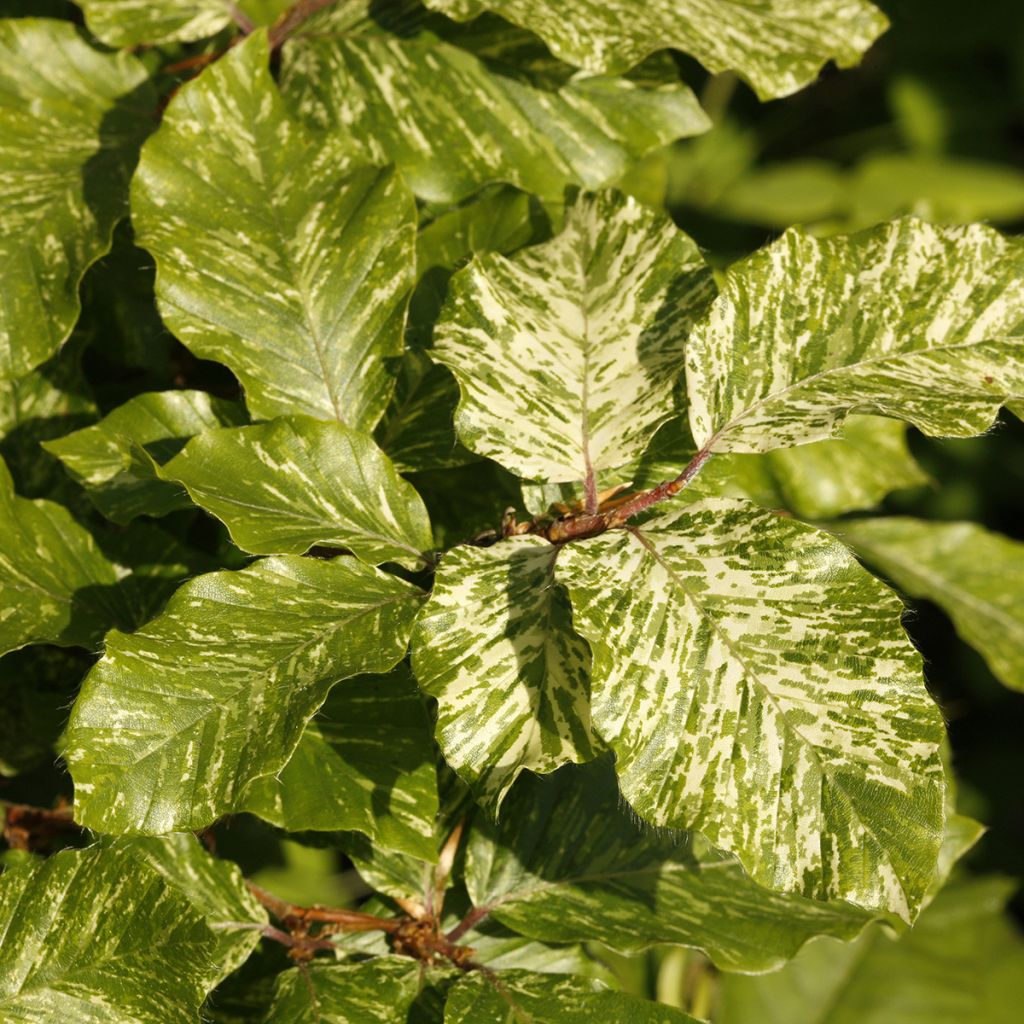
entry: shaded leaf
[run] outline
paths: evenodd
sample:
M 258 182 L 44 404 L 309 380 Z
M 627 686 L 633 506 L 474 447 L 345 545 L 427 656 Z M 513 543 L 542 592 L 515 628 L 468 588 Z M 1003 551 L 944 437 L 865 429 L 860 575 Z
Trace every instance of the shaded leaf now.
M 794 230 L 731 270 L 708 318 L 691 333 L 686 360 L 691 425 L 697 444 L 713 451 L 765 451 L 827 438 L 838 431 L 847 412 L 869 413 L 907 420 L 929 435 L 965 437 L 987 430 L 1008 397 L 1024 395 L 1024 244 L 985 227 L 941 228 L 908 218 L 854 235 L 818 240 Z
M 577 0 L 570 8 L 554 0 L 425 0 L 428 6 L 457 18 L 471 18 L 488 9 L 541 36 L 555 55 L 571 64 L 594 71 L 623 71 L 658 49 L 672 47 L 693 55 L 711 72 L 735 70 L 751 84 L 762 100 L 788 95 L 812 81 L 830 58 L 842 67 L 853 66 L 889 24 L 882 12 L 866 0 L 812 0 L 794 4 L 785 0 L 655 0 L 639 4 L 626 0 Z
M 667 219 L 616 193 L 581 196 L 566 214 L 566 229 L 551 241 L 508 258 L 495 254 L 480 257 L 454 278 L 430 355 L 453 370 L 464 394 L 455 419 L 460 437 L 468 447 L 533 480 L 576 481 L 639 457 L 656 428 L 674 413 L 673 390 L 682 364 L 684 343 L 692 323 L 704 310 L 714 291 L 711 273 L 694 244 Z
M 754 880 L 770 888 L 825 899 L 839 899 L 913 920 L 935 871 L 943 824 L 942 718 L 923 684 L 921 659 L 899 626 L 902 603 L 867 573 L 832 536 L 739 501 L 712 497 L 683 509 L 660 512 L 629 531 L 608 533 L 561 549 L 556 576 L 569 590 L 575 626 L 593 648 L 592 709 L 594 729 L 614 751 L 623 794 L 639 815 L 658 825 L 697 829 L 718 847 L 734 853 Z
M 78 287 L 85 270 L 110 247 L 113 226 L 127 211 L 128 181 L 142 140 L 152 127 L 151 111 L 156 101 L 143 64 L 128 54 L 107 55 L 91 48 L 69 22 L 41 19 L 13 19 L 0 22 L 0 183 L 5 199 L 3 233 L 0 237 L 0 379 L 19 378 L 54 355 L 70 334 L 79 313 Z
M 445 1007 L 444 1024 L 489 1024 L 501 1020 L 531 1022 L 535 1024 L 590 1024 L 595 1021 L 615 1021 L 621 1024 L 697 1024 L 695 1019 L 677 1009 L 609 989 L 600 981 L 567 975 L 538 974 L 521 970 L 506 970 L 490 977 L 477 973 L 466 976 L 453 987 Z
M 84 850 L 66 850 L 36 864 L 5 871 L 0 876 L 0 932 L 5 936 L 0 952 L 0 1012 L 6 1020 L 50 1024 L 82 1019 L 83 1011 L 94 1024 L 194 1024 L 208 985 L 211 958 L 216 955 L 217 941 L 200 914 L 179 891 L 129 851 L 94 846 Z
M 302 554 L 317 544 L 347 549 L 367 563 L 397 562 L 414 568 L 426 563 L 424 552 L 433 547 L 430 526 L 423 502 L 370 437 L 341 424 L 296 415 L 253 426 L 206 431 L 193 439 L 160 471 L 163 478 L 183 483 L 193 501 L 223 521 L 237 545 L 256 554 Z
M 233 809 L 252 779 L 280 770 L 292 755 L 308 722 L 336 681 L 364 672 L 388 670 L 402 658 L 421 594 L 416 588 L 348 558 L 323 561 L 287 556 L 262 560 L 239 572 L 220 572 L 198 577 L 179 588 L 161 615 L 133 634 L 109 633 L 105 654 L 86 679 L 72 713 L 64 752 L 75 783 L 76 821 L 99 831 L 156 833 L 201 828 Z
M 61 460 L 72 477 L 86 488 L 92 501 L 105 516 L 122 525 L 141 515 L 161 516 L 177 509 L 192 507 L 181 486 L 157 477 L 154 466 L 167 461 L 178 452 L 190 437 L 212 427 L 246 422 L 245 411 L 239 404 L 214 397 L 204 392 L 184 390 L 145 393 L 137 396 L 115 409 L 96 424 L 44 443 L 43 447 Z M 139 447 L 148 458 L 137 456 Z
M 138 241 L 156 257 L 158 306 L 169 327 L 196 355 L 226 363 L 245 386 L 247 407 L 258 419 L 301 412 L 369 431 L 381 418 L 394 385 L 389 360 L 401 354 L 407 295 L 412 285 L 416 218 L 412 197 L 393 170 L 354 165 L 351 144 L 337 133 L 314 137 L 287 117 L 269 71 L 266 33 L 257 32 L 183 87 L 169 105 L 160 129 L 145 147 L 132 187 L 132 210 Z
M 460 33 L 457 47 L 424 29 L 420 10 L 406 2 L 385 13 L 364 0 L 328 11 L 283 48 L 282 90 L 301 116 L 319 128 L 339 126 L 368 147 L 375 159 L 395 162 L 418 197 L 431 201 L 458 201 L 487 184 L 503 182 L 547 198 L 560 199 L 567 184 L 599 187 L 617 179 L 635 159 L 677 138 L 703 132 L 711 125 L 690 90 L 673 73 L 654 75 L 654 81 L 574 73 L 562 65 L 560 73 L 531 76 L 523 71 L 521 51 L 507 64 L 503 54 L 472 53 L 473 31 Z M 515 49 L 528 48 L 527 59 L 538 56 L 526 37 Z
M 624 952 L 635 952 L 656 944 L 678 944 L 702 949 L 724 970 L 757 971 L 772 970 L 793 955 L 809 939 L 821 933 L 847 939 L 859 933 L 872 916 L 868 912 L 843 903 L 823 903 L 793 895 L 781 895 L 753 884 L 734 859 L 710 849 L 698 835 L 654 833 L 622 805 L 609 759 L 581 768 L 566 768 L 548 778 L 523 777 L 509 796 L 500 826 L 477 819 L 471 833 L 466 854 L 466 883 L 474 905 L 523 935 L 549 942 L 597 941 Z
M 438 701 L 437 738 L 446 760 L 475 790 L 478 798 L 494 812 L 520 771 L 550 772 L 566 762 L 586 761 L 595 755 L 591 745 L 588 674 L 590 658 L 586 643 L 573 632 L 568 600 L 553 578 L 557 549 L 541 538 L 522 536 L 485 548 L 458 546 L 444 557 L 437 571 L 432 594 L 417 623 L 413 641 L 413 670 L 421 687 Z
M 408 669 L 402 666 L 385 676 L 361 676 L 334 687 L 315 718 L 307 726 L 291 758 L 280 772 L 252 780 L 239 807 L 291 832 L 358 830 L 381 846 L 427 860 L 435 859 L 434 825 L 438 810 L 437 780 L 429 719 Z
M 1009 687 L 1024 691 L 1024 606 L 1020 597 L 1024 591 L 1024 545 L 970 523 L 935 523 L 900 517 L 844 522 L 836 532 L 872 565 L 880 569 L 908 594 L 935 602 L 950 616 L 960 635 L 981 653 L 999 679 Z

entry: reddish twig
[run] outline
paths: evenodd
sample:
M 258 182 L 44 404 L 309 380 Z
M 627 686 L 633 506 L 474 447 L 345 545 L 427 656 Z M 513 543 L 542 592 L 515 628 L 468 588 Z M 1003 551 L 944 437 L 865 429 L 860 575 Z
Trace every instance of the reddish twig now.
M 270 50 L 276 50 L 291 36 L 302 23 L 315 14 L 337 2 L 337 0 L 300 0 L 280 18 L 270 30 L 269 35 Z
M 484 905 L 471 909 L 456 926 L 447 933 L 446 937 L 449 942 L 455 943 L 490 914 L 491 906 Z
M 45 808 L 22 804 L 3 802 L 5 813 L 3 838 L 11 849 L 34 851 L 47 849 L 69 834 L 78 832 L 81 828 L 74 821 L 71 805 L 59 804 L 53 808 Z
M 388 932 L 396 932 L 400 924 L 399 920 L 382 918 L 372 915 L 350 910 L 319 907 L 302 907 L 283 900 L 250 881 L 246 881 L 247 886 L 260 903 L 287 926 L 318 924 L 329 925 L 333 931 L 361 932 L 378 930 Z

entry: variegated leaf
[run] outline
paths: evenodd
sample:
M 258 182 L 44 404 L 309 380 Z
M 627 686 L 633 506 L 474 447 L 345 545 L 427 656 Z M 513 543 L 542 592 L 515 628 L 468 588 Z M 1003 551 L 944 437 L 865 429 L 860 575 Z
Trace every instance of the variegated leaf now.
M 130 47 L 174 41 L 194 41 L 214 35 L 231 24 L 250 29 L 254 25 L 268 25 L 294 4 L 295 0 L 76 0 L 83 10 L 88 28 L 101 41 L 112 47 Z
M 468 447 L 536 481 L 582 481 L 640 456 L 657 427 L 674 413 L 673 394 L 689 329 L 711 299 L 714 287 L 710 271 L 692 241 L 676 229 L 670 220 L 615 192 L 581 196 L 567 212 L 564 231 L 549 242 L 507 258 L 493 253 L 479 258 L 453 279 L 431 355 L 454 371 L 464 395 L 455 419 L 459 436 Z
M 107 559 L 92 536 L 61 506 L 46 500 L 30 500 L 17 496 L 5 465 L 0 458 L 0 654 L 31 644 L 46 641 L 62 645 L 93 646 L 111 621 L 118 621 L 119 602 L 114 592 L 124 572 Z
M 60 459 L 73 478 L 87 488 L 91 499 L 100 511 L 114 522 L 125 524 L 140 515 L 160 516 L 174 510 L 191 506 L 181 486 L 158 478 L 150 461 L 137 458 L 136 447 L 140 447 L 157 464 L 165 462 L 179 451 L 188 438 L 209 428 L 246 422 L 245 410 L 237 403 L 219 399 L 200 391 L 165 391 L 138 395 L 112 411 L 98 423 L 45 443 L 42 447 Z
M 209 965 L 218 952 L 217 939 L 197 909 L 156 871 L 126 848 L 114 849 L 97 844 L 85 850 L 66 850 L 39 862 L 0 873 L 0 1018 L 12 1024 L 65 1024 L 70 1021 L 87 1021 L 91 1024 L 194 1024 L 207 989 L 211 986 Z
M 437 738 L 447 762 L 474 788 L 479 799 L 494 812 L 522 769 L 546 774 L 568 761 L 581 762 L 593 757 L 590 732 L 588 678 L 589 654 L 585 643 L 573 632 L 568 601 L 553 577 L 556 548 L 540 538 L 523 536 L 486 548 L 463 546 L 450 551 L 439 566 L 430 600 L 418 619 L 413 642 L 413 669 L 420 686 L 438 701 Z
M 798 896 L 774 893 L 751 882 L 734 858 L 712 851 L 699 836 L 654 832 L 622 804 L 610 758 L 580 768 L 568 767 L 547 778 L 523 777 L 509 796 L 500 825 L 475 819 L 466 850 L 466 884 L 474 906 L 523 935 L 549 942 L 596 941 L 622 952 L 636 952 L 657 944 L 676 944 L 702 949 L 721 969 L 749 972 L 772 970 L 793 956 L 806 941 L 820 934 L 848 939 L 860 933 L 872 914 L 842 902 L 824 903 Z
M 638 1024 L 699 1024 L 695 1019 L 677 1009 L 608 988 L 602 982 L 572 975 L 540 974 L 523 970 L 506 970 L 493 975 L 474 972 L 454 985 L 445 1006 L 444 1024 L 493 1024 L 498 1021 L 549 1022 L 560 1024 L 591 1024 L 598 1021 Z
M 380 419 L 394 386 L 389 360 L 401 354 L 407 295 L 412 284 L 416 217 L 413 199 L 394 171 L 355 164 L 350 143 L 338 134 L 313 137 L 287 117 L 269 71 L 266 33 L 256 32 L 179 91 L 169 106 L 159 130 L 146 145 L 132 187 L 133 218 L 139 242 L 157 258 L 157 301 L 166 323 L 195 354 L 226 363 L 245 385 L 247 406 L 256 418 L 303 413 L 369 431 Z
M 163 477 L 183 484 L 194 501 L 226 524 L 233 539 L 243 550 L 259 554 L 302 554 L 316 545 L 346 548 L 371 565 L 392 561 L 415 567 L 426 564 L 425 552 L 433 546 L 427 511 L 412 485 L 405 481 L 369 436 L 340 424 L 296 415 L 253 426 L 206 431 L 190 441 L 181 452 L 160 470 Z
M 929 435 L 964 437 L 987 430 L 1008 397 L 1024 395 L 1024 244 L 981 226 L 943 228 L 908 218 L 857 234 L 817 240 L 795 229 L 730 271 L 720 297 L 689 339 L 686 362 L 691 424 L 697 444 L 711 451 L 765 451 L 827 438 L 837 432 L 848 412 L 872 413 L 907 420 Z
M 68 337 L 79 315 L 78 285 L 87 268 L 110 248 L 113 226 L 127 211 L 127 185 L 142 140 L 150 129 L 155 96 L 142 63 L 127 54 L 108 55 L 91 48 L 69 22 L 43 19 L 11 19 L 0 22 L 0 190 L 4 196 L 3 231 L 0 240 L 0 380 L 20 377 L 55 354 Z
M 149 834 L 204 827 L 234 808 L 252 779 L 281 770 L 293 753 L 306 725 L 336 681 L 364 672 L 387 671 L 402 658 L 421 596 L 420 590 L 347 557 L 326 561 L 284 556 L 262 560 L 242 571 L 212 573 L 189 581 L 174 594 L 163 613 L 134 634 L 109 633 L 104 656 L 86 678 L 71 715 L 64 754 L 75 782 L 75 820 L 96 831 Z
M 633 161 L 675 139 L 704 132 L 711 125 L 690 90 L 672 72 L 621 78 L 577 73 L 561 64 L 556 72 L 531 76 L 522 66 L 538 61 L 549 66 L 550 58 L 524 35 L 509 63 L 489 46 L 490 38 L 476 40 L 472 31 L 459 33 L 456 46 L 437 36 L 444 26 L 424 25 L 420 5 L 403 1 L 386 10 L 362 0 L 326 12 L 285 45 L 281 89 L 302 117 L 318 128 L 340 127 L 369 147 L 375 159 L 395 162 L 416 194 L 426 200 L 455 202 L 489 183 L 504 182 L 545 197 L 560 200 L 567 184 L 596 188 L 616 180 Z
M 955 883 L 940 893 L 911 932 L 898 937 L 877 926 L 847 947 L 829 940 L 812 944 L 780 972 L 760 978 L 726 977 L 721 980 L 719 1021 L 723 1024 L 894 1024 L 1010 1024 L 1017 1019 L 1024 994 L 1024 939 L 1004 909 L 1013 884 L 993 876 Z
M 469 19 L 487 9 L 541 36 L 555 55 L 571 64 L 594 71 L 623 71 L 653 52 L 670 46 L 693 55 L 712 72 L 734 70 L 744 77 L 764 100 L 791 94 L 813 80 L 829 59 L 844 67 L 854 65 L 889 24 L 880 10 L 867 0 L 684 0 L 575 0 L 570 6 L 556 0 L 425 0 L 428 6 L 456 18 Z
M 661 512 L 639 526 L 563 547 L 555 576 L 570 590 L 575 626 L 593 647 L 592 711 L 595 730 L 615 752 L 623 795 L 640 815 L 655 824 L 700 830 L 718 847 L 734 853 L 755 881 L 780 891 L 850 902 L 913 920 L 934 873 L 943 827 L 942 718 L 923 684 L 920 658 L 898 624 L 903 605 L 829 535 L 733 499 L 707 499 L 683 509 Z
M 438 810 L 437 782 L 430 724 L 414 681 L 406 667 L 400 666 L 388 675 L 357 677 L 333 688 L 316 717 L 307 726 L 294 753 L 280 772 L 252 780 L 239 807 L 291 832 L 359 830 L 379 846 L 428 861 L 435 859 L 434 825 Z
M 837 533 L 871 564 L 881 570 L 908 594 L 935 602 L 950 616 L 959 634 L 982 654 L 995 674 L 1009 687 L 1024 691 L 1024 544 L 988 531 L 970 522 L 937 523 L 897 517 L 845 522 L 837 527 Z

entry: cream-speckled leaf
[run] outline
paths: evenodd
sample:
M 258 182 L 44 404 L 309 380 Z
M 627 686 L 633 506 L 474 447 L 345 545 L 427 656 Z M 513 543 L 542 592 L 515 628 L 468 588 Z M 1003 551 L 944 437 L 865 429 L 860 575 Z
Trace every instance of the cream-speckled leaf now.
M 218 949 L 216 937 L 187 898 L 129 850 L 96 845 L 84 850 L 64 850 L 48 859 L 3 872 L 0 883 L 0 1016 L 8 1024 L 66 1024 L 85 1020 L 92 1024 L 194 1024 L 209 984 L 210 964 Z
M 881 570 L 908 594 L 935 602 L 949 615 L 962 638 L 978 650 L 1001 681 L 1013 689 L 1024 690 L 1024 545 L 968 522 L 939 523 L 898 517 L 855 521 L 839 525 L 836 532 L 873 566 Z
M 913 920 L 934 873 L 943 827 L 942 717 L 923 684 L 921 659 L 900 627 L 901 602 L 865 571 L 832 536 L 734 499 L 710 498 L 680 510 L 663 511 L 629 531 L 613 532 L 561 549 L 555 575 L 570 592 L 575 626 L 593 647 L 592 710 L 595 730 L 615 752 L 623 795 L 640 815 L 655 824 L 700 830 L 718 847 L 734 853 L 755 881 L 772 888 L 822 899 L 839 899 Z
M 0 250 L 0 380 L 21 376 L 52 356 L 69 336 L 80 312 L 78 286 L 87 268 L 110 248 L 113 226 L 127 211 L 127 185 L 141 141 L 152 127 L 151 109 L 156 101 L 143 64 L 128 54 L 106 55 L 90 47 L 71 23 L 45 19 L 11 19 L 0 22 L 0 191 L 5 199 Z
M 467 845 L 466 884 L 474 905 L 523 935 L 549 942 L 597 941 L 623 952 L 636 952 L 657 944 L 676 944 L 702 949 L 723 969 L 758 972 L 776 968 L 816 934 L 848 939 L 862 931 L 872 914 L 847 904 L 822 902 L 763 889 L 748 878 L 734 858 L 715 852 L 698 835 L 656 833 L 623 806 L 609 758 L 581 768 L 567 767 L 550 778 L 523 777 L 510 794 L 499 826 L 476 819 Z
M 552 74 L 530 75 L 523 67 L 538 58 L 526 41 L 512 40 L 530 50 L 527 54 L 512 53 L 510 65 L 489 47 L 490 39 L 477 40 L 463 32 L 455 46 L 423 28 L 419 6 L 400 2 L 387 12 L 362 0 L 334 8 L 285 45 L 281 89 L 302 117 L 317 127 L 339 127 L 351 133 L 379 159 L 395 162 L 416 194 L 426 200 L 455 202 L 489 183 L 504 182 L 557 201 L 568 184 L 595 188 L 614 182 L 636 160 L 675 139 L 704 132 L 711 125 L 690 91 L 673 72 L 627 78 L 577 73 L 562 65 Z
M 876 926 L 856 942 L 845 946 L 828 939 L 812 944 L 780 972 L 757 978 L 723 977 L 720 992 L 720 1015 L 715 1018 L 723 1024 L 1001 1024 L 1018 1020 L 1024 992 L 1024 940 L 1003 909 L 1013 883 L 991 877 L 953 884 L 941 892 L 910 932 L 898 938 Z
M 0 654 L 33 643 L 47 641 L 62 645 L 93 646 L 109 623 L 117 618 L 111 609 L 112 594 L 123 573 L 104 556 L 93 537 L 61 506 L 46 500 L 30 500 L 16 496 L 7 467 L 0 458 Z
M 135 457 L 134 447 L 139 445 L 156 464 L 164 463 L 179 451 L 188 438 L 209 428 L 246 422 L 245 410 L 237 403 L 216 398 L 203 391 L 149 392 L 136 396 L 112 411 L 98 423 L 43 444 L 46 450 L 60 459 L 71 476 L 88 490 L 91 499 L 102 513 L 116 523 L 125 524 L 140 515 L 158 516 L 192 505 L 180 485 L 157 478 L 151 464 Z
M 690 420 L 696 442 L 714 451 L 763 451 L 824 439 L 837 432 L 849 411 L 906 419 L 930 436 L 970 436 L 987 430 L 1008 397 L 1024 395 L 1024 243 L 982 226 L 938 227 L 908 217 L 858 234 L 817 240 L 795 229 L 732 269 L 707 319 L 690 334 L 686 362 Z
M 788 95 L 812 81 L 826 62 L 832 58 L 841 66 L 853 66 L 889 24 L 880 10 L 866 0 L 640 0 L 575 0 L 570 5 L 558 0 L 426 0 L 428 6 L 457 18 L 471 18 L 487 9 L 540 35 L 557 56 L 574 65 L 596 71 L 621 71 L 655 51 L 669 47 L 689 52 L 711 71 L 735 70 L 752 85 L 763 100 Z
M 169 836 L 133 838 L 129 840 L 115 840 L 113 846 L 128 849 L 140 860 L 163 876 L 167 883 L 182 893 L 213 929 L 218 939 L 218 950 L 208 966 L 207 984 L 213 986 L 245 962 L 259 941 L 258 926 L 268 923 L 267 912 L 248 890 L 239 867 L 232 862 L 212 857 L 192 834 L 178 833 Z
M 269 72 L 266 34 L 258 31 L 177 92 L 159 129 L 145 147 L 132 186 L 132 212 L 138 242 L 156 257 L 158 306 L 169 327 L 196 355 L 226 363 L 244 384 L 248 409 L 259 419 L 302 412 L 369 431 L 386 408 L 394 383 L 389 361 L 401 354 L 407 296 L 413 279 L 416 214 L 412 197 L 393 170 L 354 164 L 351 144 L 337 133 L 314 137 L 288 118 Z
M 433 541 L 426 509 L 413 486 L 403 479 L 369 436 L 340 424 L 296 415 L 249 427 L 210 430 L 196 437 L 160 471 L 163 477 L 183 484 L 194 501 L 226 524 L 233 539 L 243 550 L 259 554 L 302 554 L 316 545 L 346 548 L 367 563 L 398 562 L 412 567 L 423 566 Z
M 464 395 L 456 416 L 457 432 L 466 446 L 533 480 L 577 481 L 640 456 L 657 427 L 674 413 L 673 389 L 680 373 L 687 334 L 714 294 L 713 279 L 695 244 L 665 217 L 616 192 L 581 195 L 567 212 L 564 231 L 553 240 L 507 258 L 494 253 L 480 257 L 453 279 L 447 303 L 436 328 L 432 356 L 454 371 Z
M 421 687 L 438 701 L 437 738 L 446 760 L 475 790 L 478 798 L 494 811 L 523 768 L 545 774 L 568 762 L 586 761 L 593 756 L 590 732 L 588 678 L 589 654 L 585 642 L 573 632 L 567 596 L 554 582 L 555 547 L 540 538 L 523 536 L 486 548 L 463 546 L 450 550 L 439 566 L 430 600 L 418 619 L 413 642 L 413 670 Z
M 494 1024 L 499 1021 L 528 1022 L 535 1024 L 592 1024 L 599 1021 L 620 1024 L 699 1024 L 696 1020 L 680 1010 L 608 988 L 601 981 L 569 975 L 542 974 L 521 970 L 505 970 L 489 976 L 476 972 L 460 980 L 452 989 L 445 1006 L 444 1024 Z
M 381 956 L 361 963 L 312 966 L 305 975 L 296 969 L 278 975 L 273 1004 L 266 1021 L 293 1024 L 404 1024 L 418 1019 L 410 1012 L 427 980 L 428 972 L 416 961 L 407 957 Z M 312 1003 L 311 990 L 315 994 L 316 1006 Z
M 179 0 L 76 0 L 83 10 L 88 28 L 101 41 L 112 47 L 128 47 L 177 41 L 193 41 L 212 36 L 231 24 L 241 22 L 247 26 L 271 24 L 276 18 L 294 4 L 294 0 Z
M 437 781 L 430 724 L 414 681 L 405 665 L 386 675 L 369 675 L 346 681 L 333 689 L 316 717 L 309 723 L 288 763 L 278 773 L 251 781 L 240 807 L 290 832 L 358 830 L 378 845 L 429 861 L 436 857 L 434 826 L 438 811 Z
M 176 591 L 162 614 L 133 634 L 109 633 L 104 656 L 86 678 L 71 715 L 64 754 L 74 779 L 76 820 L 100 832 L 156 833 L 204 827 L 233 808 L 253 778 L 279 771 L 293 754 L 304 728 L 336 681 L 364 672 L 387 671 L 402 658 L 421 596 L 420 590 L 347 557 L 327 561 L 284 556 L 262 560 L 239 572 L 218 572 L 194 578 Z

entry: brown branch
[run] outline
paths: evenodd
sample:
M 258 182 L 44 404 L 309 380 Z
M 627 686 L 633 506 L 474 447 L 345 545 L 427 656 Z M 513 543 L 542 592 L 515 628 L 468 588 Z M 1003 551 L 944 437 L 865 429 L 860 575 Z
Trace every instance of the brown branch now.
M 288 902 L 263 889 L 248 879 L 246 884 L 257 900 L 285 925 L 306 925 L 313 923 L 330 925 L 333 931 L 359 932 L 379 930 L 392 933 L 398 930 L 401 921 L 393 919 L 387 919 L 356 911 L 319 907 L 302 907 Z
M 73 811 L 70 805 L 60 804 L 52 809 L 4 801 L 0 801 L 5 810 L 3 832 L 3 838 L 11 849 L 34 851 L 47 849 L 66 836 L 80 831 L 80 827 L 73 819 Z
M 446 939 L 451 943 L 455 943 L 490 914 L 492 908 L 486 904 L 471 909 L 458 924 L 445 935 Z
M 302 23 L 315 14 L 337 2 L 337 0 L 300 0 L 279 19 L 270 30 L 268 38 L 271 50 L 276 50 L 295 32 Z

